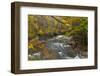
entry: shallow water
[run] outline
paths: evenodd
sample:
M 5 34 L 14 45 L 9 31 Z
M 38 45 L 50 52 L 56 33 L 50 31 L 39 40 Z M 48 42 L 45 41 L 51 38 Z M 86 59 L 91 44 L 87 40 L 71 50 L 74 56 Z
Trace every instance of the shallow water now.
M 46 42 L 46 46 L 44 47 L 48 48 L 50 53 L 53 54 L 54 53 L 55 54 L 54 58 L 51 59 L 78 59 L 87 58 L 78 53 L 77 55 L 76 51 L 75 53 L 71 47 L 71 45 L 69 44 L 71 37 L 67 37 L 63 35 L 58 35 L 60 36 L 57 36 L 47 40 Z M 33 61 L 35 56 L 36 60 L 46 60 L 46 57 L 41 54 L 41 52 L 36 52 L 38 53 L 34 53 L 30 56 L 29 54 L 29 59 L 33 57 Z M 50 59 L 52 58 L 47 58 Z

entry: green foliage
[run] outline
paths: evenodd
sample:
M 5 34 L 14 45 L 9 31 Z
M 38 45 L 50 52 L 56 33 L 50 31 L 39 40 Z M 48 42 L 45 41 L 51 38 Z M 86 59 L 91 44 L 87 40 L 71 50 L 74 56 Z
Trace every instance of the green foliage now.
M 40 51 L 38 50 L 43 50 L 45 47 L 45 43 L 42 43 L 39 38 L 44 37 L 42 36 L 46 37 L 50 38 L 49 37 L 53 38 L 51 37 L 58 35 L 62 35 L 62 34 L 66 36 L 71 36 L 72 38 L 72 42 L 74 42 L 73 46 L 75 46 L 74 50 L 76 48 L 78 48 L 80 50 L 87 51 L 87 40 L 88 24 L 88 18 L 86 17 L 78 17 L 60 16 L 62 17 L 58 16 L 42 16 L 32 15 L 28 15 L 28 43 L 29 41 L 28 45 L 28 49 L 31 49 L 31 52 Z M 31 59 L 39 59 L 35 57 L 34 57 Z
M 40 60 L 41 58 L 37 56 L 33 56 L 28 58 L 30 59 L 28 60 Z
M 87 39 L 88 26 L 87 28 L 88 23 L 88 19 L 85 17 L 83 18 L 81 18 L 80 21 L 80 25 L 78 26 L 74 26 L 72 27 L 72 31 L 70 32 L 70 36 L 72 36 L 72 40 L 75 42 L 75 46 L 78 46 L 76 47 L 80 49 L 79 50 L 87 51 L 87 41 L 88 37 Z

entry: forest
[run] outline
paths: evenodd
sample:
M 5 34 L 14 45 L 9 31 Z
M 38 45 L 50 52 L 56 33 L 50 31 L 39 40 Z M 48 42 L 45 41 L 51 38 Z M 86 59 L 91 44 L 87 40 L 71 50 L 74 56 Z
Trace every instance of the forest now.
M 66 16 L 58 16 L 36 15 L 28 15 L 28 60 L 44 60 L 61 59 L 80 59 L 87 58 L 88 56 L 88 48 L 87 50 L 88 44 L 88 17 L 82 17 Z

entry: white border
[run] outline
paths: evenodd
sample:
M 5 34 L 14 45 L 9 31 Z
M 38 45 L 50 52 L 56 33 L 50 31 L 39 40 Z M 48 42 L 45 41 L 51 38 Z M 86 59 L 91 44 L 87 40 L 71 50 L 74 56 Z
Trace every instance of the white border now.
M 20 10 L 20 19 L 21 17 L 20 22 L 20 46 L 21 44 L 20 51 L 20 68 L 21 70 L 30 69 L 36 69 L 51 68 L 67 67 L 83 66 L 94 65 L 94 11 L 79 10 L 67 9 L 62 9 L 52 8 L 48 8 L 32 7 L 21 7 Z M 74 59 L 64 60 L 66 59 L 62 60 L 51 60 L 35 61 L 28 61 L 28 47 L 27 49 L 28 41 L 28 17 L 27 19 L 28 15 L 28 14 L 39 15 L 49 15 L 64 16 L 81 16 L 81 17 L 83 16 L 88 17 L 88 58 L 86 59 Z

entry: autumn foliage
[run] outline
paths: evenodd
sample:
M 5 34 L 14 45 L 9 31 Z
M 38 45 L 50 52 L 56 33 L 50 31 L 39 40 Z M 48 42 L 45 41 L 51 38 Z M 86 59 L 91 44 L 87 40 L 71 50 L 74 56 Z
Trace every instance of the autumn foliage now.
M 64 16 L 45 16 L 39 15 L 41 16 L 37 15 L 28 15 L 28 44 L 29 54 L 31 54 L 38 51 L 41 51 L 42 56 L 43 56 L 48 59 L 51 58 L 51 59 L 56 58 L 55 55 L 57 53 L 52 52 L 47 48 L 46 47 L 47 40 L 50 39 L 55 36 L 59 35 L 63 35 L 68 37 L 72 37 L 72 39 L 70 43 L 72 46 L 73 50 L 77 52 L 78 51 L 79 53 L 80 49 L 82 51 L 87 51 L 87 43 L 88 45 L 87 41 L 88 37 L 87 39 L 88 25 L 88 18 L 86 17 L 80 17 Z

